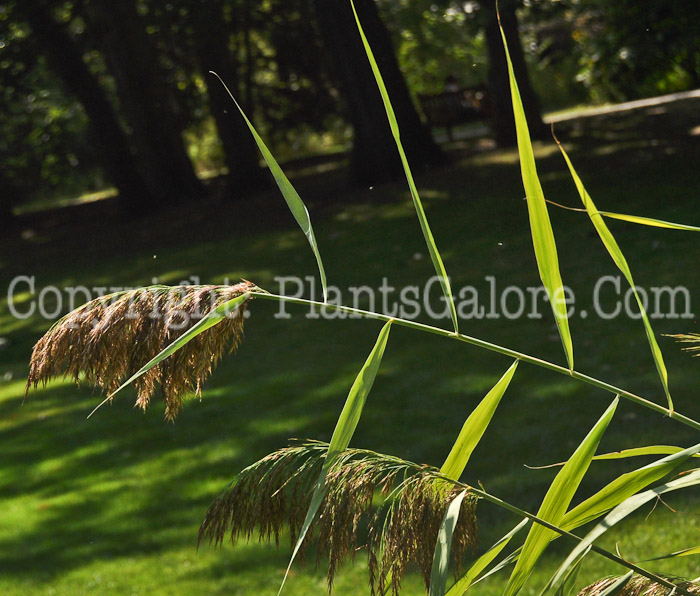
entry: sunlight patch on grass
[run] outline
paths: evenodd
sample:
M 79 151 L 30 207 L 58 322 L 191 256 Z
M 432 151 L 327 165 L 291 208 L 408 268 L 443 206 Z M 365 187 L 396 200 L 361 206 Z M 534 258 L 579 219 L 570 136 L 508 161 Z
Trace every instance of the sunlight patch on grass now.
M 99 191 L 89 192 L 79 196 L 62 199 L 39 199 L 20 204 L 12 210 L 16 215 L 20 215 L 43 211 L 47 209 L 72 206 L 90 203 L 117 196 L 117 192 L 115 188 L 110 188 Z
M 307 320 L 305 308 L 288 306 L 290 321 L 273 320 L 276 306 L 253 303 L 244 342 L 237 355 L 226 358 L 205 388 L 203 401 L 188 401 L 176 425 L 163 425 L 161 404 L 145 415 L 133 410 L 128 399 L 119 400 L 88 422 L 84 418 L 100 396 L 63 379 L 23 401 L 26 366 L 32 344 L 52 323 L 37 317 L 17 322 L 2 305 L 0 335 L 10 340 L 0 352 L 3 368 L 16 376 L 0 386 L 0 477 L 4 517 L 0 529 L 0 594 L 72 596 L 275 594 L 290 552 L 286 535 L 279 548 L 256 544 L 195 551 L 196 533 L 207 505 L 238 471 L 293 436 L 323 438 L 330 430 L 377 330 L 370 322 Z M 439 465 L 463 422 L 469 406 L 491 387 L 506 363 L 501 357 L 397 329 L 357 434 L 357 444 Z M 447 171 L 426 175 L 432 223 L 440 233 L 456 279 L 485 288 L 484 275 L 493 274 L 505 283 L 528 284 L 537 279 L 524 225 L 519 180 L 510 174 L 518 154 L 494 151 L 464 160 Z M 520 506 L 535 509 L 553 472 L 526 470 L 521 464 L 545 464 L 566 459 L 578 433 L 577 420 L 593 420 L 608 396 L 536 369 L 521 367 L 517 386 L 506 396 L 465 475 Z M 239 237 L 210 237 L 208 225 L 194 226 L 193 236 L 205 242 L 160 244 L 160 230 L 152 231 L 158 257 L 143 247 L 101 257 L 99 268 L 55 262 L 56 244 L 28 247 L 36 275 L 53 283 L 75 283 L 90 286 L 158 276 L 170 282 L 206 274 L 213 280 L 246 278 L 266 286 L 277 275 L 314 275 L 313 262 L 296 230 L 264 230 L 264 222 L 251 231 L 241 225 Z M 412 258 L 421 249 L 409 198 L 390 185 L 354 195 L 352 204 L 332 212 L 319 226 L 319 244 L 336 266 L 334 283 L 377 283 L 387 274 L 396 287 L 419 283 L 430 274 L 428 261 Z M 675 208 L 673 220 L 692 220 L 696 215 L 692 189 L 696 152 L 679 153 L 678 162 L 624 162 L 625 177 L 635 181 L 635 196 L 620 185 L 620 171 L 605 172 L 612 158 L 586 151 L 586 171 L 600 176 L 597 192 L 601 205 L 617 206 L 629 200 L 653 210 L 673 182 L 679 201 L 648 214 L 663 217 L 665 208 Z M 636 321 L 604 322 L 590 317 L 581 333 L 581 369 L 649 396 L 657 395 L 655 375 Z M 670 503 L 682 513 L 678 516 L 659 505 L 649 519 L 646 510 L 615 529 L 604 546 L 614 550 L 617 540 L 625 557 L 651 556 L 699 543 L 698 491 Z M 696 237 L 625 230 L 630 256 L 645 265 L 645 279 L 670 285 L 687 284 L 693 296 L 700 295 Z M 488 340 L 499 339 L 551 359 L 560 351 L 551 325 L 541 321 L 470 320 L 467 332 Z M 599 273 L 584 221 L 558 214 L 565 224 L 556 230 L 563 248 L 568 283 L 587 299 Z M 650 419 L 633 407 L 625 409 L 609 437 L 609 450 L 628 446 L 628 441 L 655 441 L 673 428 L 670 421 Z M 679 351 L 668 350 L 680 410 L 697 418 L 698 363 Z M 295 567 L 284 592 L 292 596 L 325 596 L 324 561 L 316 571 L 312 552 L 306 565 Z M 346 565 L 338 574 L 334 595 L 349 596 L 368 593 L 365 553 L 359 552 L 354 566 Z M 481 504 L 482 547 L 489 545 L 518 520 Z M 555 544 L 522 596 L 535 596 L 566 554 L 566 543 Z M 620 570 L 592 556 L 580 574 L 579 585 Z M 695 577 L 698 560 L 690 557 L 655 564 L 655 569 Z M 624 463 L 592 466 L 588 495 Z M 404 581 L 406 596 L 425 594 L 421 579 L 413 573 Z M 499 596 L 503 577 L 478 585 L 480 596 Z M 678 332 L 679 321 L 659 321 L 660 331 Z M 695 436 L 682 429 L 673 437 L 684 446 Z M 552 141 L 536 154 L 553 157 L 558 150 Z M 443 424 L 449 431 L 435 434 L 436 424 Z M 661 148 L 648 147 L 652 159 Z M 479 223 L 491 217 L 492 227 Z

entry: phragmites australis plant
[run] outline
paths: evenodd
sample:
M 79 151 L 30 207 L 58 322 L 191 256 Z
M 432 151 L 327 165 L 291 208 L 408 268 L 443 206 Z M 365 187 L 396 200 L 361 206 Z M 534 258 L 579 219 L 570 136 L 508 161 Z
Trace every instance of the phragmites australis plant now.
M 480 579 L 512 566 L 502 594 L 514 596 L 523 588 L 551 541 L 560 538 L 573 547 L 541 593 L 569 596 L 582 560 L 596 553 L 630 571 L 626 576 L 602 580 L 581 591 L 580 596 L 692 596 L 700 594 L 699 581 L 663 576 L 596 545 L 598 538 L 634 511 L 668 492 L 700 486 L 700 469 L 677 471 L 700 452 L 700 443 L 692 446 L 646 446 L 611 455 L 618 459 L 637 455 L 660 456 L 656 461 L 623 474 L 573 507 L 572 503 L 621 398 L 700 432 L 700 422 L 678 412 L 672 400 L 665 363 L 626 259 L 604 220 L 609 218 L 666 228 L 699 231 L 691 226 L 598 210 L 564 149 L 559 145 L 586 213 L 612 260 L 630 284 L 667 403 L 663 405 L 576 370 L 555 239 L 538 175 L 526 121 L 506 42 L 503 35 L 524 187 L 537 266 L 554 314 L 565 357 L 566 367 L 460 332 L 449 278 L 432 233 L 400 139 L 398 123 L 376 61 L 355 12 L 357 27 L 384 104 L 426 244 L 451 315 L 453 327 L 446 329 L 388 315 L 326 302 L 326 276 L 307 208 L 253 126 L 234 99 L 290 209 L 307 238 L 317 262 L 325 302 L 268 293 L 249 281 L 230 286 L 154 287 L 125 292 L 88 303 L 60 320 L 37 344 L 32 355 L 27 389 L 64 374 L 105 390 L 109 402 L 125 385 L 136 384 L 138 406 L 145 409 L 159 388 L 165 405 L 165 417 L 173 420 L 188 394 L 201 395 L 202 385 L 223 355 L 240 344 L 246 307 L 252 298 L 325 308 L 384 322 L 376 342 L 350 389 L 329 443 L 303 442 L 278 450 L 243 470 L 211 505 L 200 528 L 199 540 L 216 544 L 254 537 L 277 543 L 287 531 L 294 547 L 283 586 L 295 557 L 316 537 L 318 558 L 327 558 L 329 590 L 342 561 L 364 548 L 368 555 L 369 589 L 373 594 L 399 593 L 404 572 L 414 564 L 423 576 L 431 596 L 461 596 Z M 349 447 L 394 325 L 430 333 L 506 356 L 512 364 L 469 415 L 440 469 L 412 463 L 400 458 Z M 460 478 L 521 363 L 536 366 L 615 397 L 559 470 L 534 514 L 483 490 L 460 482 Z M 477 558 L 477 500 L 485 500 L 519 517 L 521 522 Z M 657 558 L 699 554 L 698 546 Z M 447 580 L 450 565 L 459 577 L 448 591 Z M 697 335 L 684 335 L 680 341 L 698 343 Z M 585 535 L 574 531 L 591 523 Z M 517 543 L 526 527 L 524 542 Z

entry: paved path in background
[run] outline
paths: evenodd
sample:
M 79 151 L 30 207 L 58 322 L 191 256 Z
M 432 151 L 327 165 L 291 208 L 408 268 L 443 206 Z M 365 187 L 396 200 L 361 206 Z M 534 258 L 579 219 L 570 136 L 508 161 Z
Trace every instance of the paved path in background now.
M 700 98 L 700 89 L 675 93 L 616 104 L 589 108 L 543 116 L 543 121 L 547 124 L 620 112 L 670 103 L 675 101 L 692 98 Z M 454 130 L 454 140 L 474 138 L 489 135 L 490 131 L 486 123 L 463 130 Z M 447 135 L 438 133 L 435 137 L 438 143 L 447 142 Z
M 559 122 L 574 119 L 590 117 L 599 115 L 619 112 L 669 103 L 679 100 L 694 98 L 700 98 L 700 89 L 676 93 L 610 105 L 591 108 L 584 108 L 580 110 L 547 116 L 543 118 L 545 123 Z

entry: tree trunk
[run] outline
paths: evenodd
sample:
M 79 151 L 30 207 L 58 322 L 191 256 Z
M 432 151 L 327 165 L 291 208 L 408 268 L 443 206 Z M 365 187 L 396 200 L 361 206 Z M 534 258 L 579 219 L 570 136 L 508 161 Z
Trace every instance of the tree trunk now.
M 116 113 L 96 79 L 89 71 L 82 57 L 82 51 L 61 25 L 50 16 L 48 9 L 35 5 L 31 10 L 27 10 L 25 16 L 31 27 L 35 37 L 45 50 L 46 56 L 52 68 L 82 105 L 88 117 L 92 135 L 92 143 L 100 154 L 103 165 L 112 182 L 118 190 L 121 204 L 125 211 L 135 214 L 153 207 L 167 198 L 157 185 L 149 187 L 145 178 L 141 176 L 129 146 L 128 140 L 120 126 Z
M 243 5 L 241 14 L 242 20 L 242 42 L 244 53 L 244 65 L 242 90 L 243 106 L 247 113 L 252 113 L 253 105 L 253 83 L 252 79 L 253 73 L 253 53 L 250 33 L 251 29 L 251 11 L 250 0 L 243 0 Z
M 103 52 L 110 72 L 114 78 L 121 108 L 131 129 L 131 137 L 136 150 L 136 155 L 142 167 L 159 187 L 161 195 L 172 201 L 197 199 L 204 194 L 203 188 L 195 174 L 182 138 L 177 117 L 173 114 L 166 84 L 160 70 L 158 59 L 138 14 L 134 0 L 92 0 L 85 8 L 97 44 Z
M 0 231 L 7 233 L 12 232 L 17 225 L 17 218 L 13 212 L 13 207 L 20 202 L 20 193 L 11 179 L 8 178 L 0 168 Z
M 507 65 L 495 7 L 491 0 L 487 0 L 482 6 L 485 13 L 485 32 L 489 64 L 488 84 L 492 127 L 495 139 L 499 146 L 512 146 L 517 144 Z M 499 1 L 501 22 L 507 41 L 508 47 L 531 136 L 540 137 L 544 134 L 545 129 L 541 116 L 539 101 L 531 86 L 518 29 L 518 21 L 513 0 Z
M 258 151 L 253 138 L 246 124 L 235 105 L 222 85 L 213 75 L 207 75 L 207 85 L 210 108 L 223 146 L 228 174 L 228 195 L 232 198 L 239 198 L 268 185 L 269 177 L 259 164 Z M 199 62 L 203 72 L 214 71 L 220 76 L 233 92 L 237 93 L 237 72 L 232 54 L 229 48 L 229 36 L 221 5 L 218 0 L 207 0 L 198 6 L 195 16 L 195 44 Z
M 329 54 L 347 106 L 348 116 L 355 132 L 351 160 L 351 178 L 358 185 L 374 184 L 402 175 L 403 171 L 378 89 L 362 44 L 350 4 L 347 0 L 315 0 L 314 4 L 319 28 Z M 374 0 L 356 0 L 355 4 L 361 24 L 379 66 L 398 121 L 402 144 L 412 168 L 418 170 L 433 165 L 444 163 L 444 156 L 418 115 L 397 62 L 389 34 L 379 15 Z

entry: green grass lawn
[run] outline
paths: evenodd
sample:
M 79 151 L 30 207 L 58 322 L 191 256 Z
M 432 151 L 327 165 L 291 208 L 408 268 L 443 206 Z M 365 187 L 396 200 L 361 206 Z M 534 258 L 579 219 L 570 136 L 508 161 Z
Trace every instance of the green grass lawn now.
M 102 396 L 89 388 L 58 381 L 24 399 L 24 384 L 32 345 L 51 324 L 37 315 L 20 321 L 12 317 L 4 300 L 0 317 L 0 508 L 0 595 L 190 595 L 275 594 L 292 548 L 254 543 L 196 550 L 197 531 L 208 504 L 239 470 L 295 437 L 328 440 L 348 391 L 380 328 L 379 322 L 355 320 L 309 320 L 301 307 L 287 306 L 291 319 L 275 320 L 278 304 L 260 301 L 251 305 L 245 340 L 237 354 L 225 359 L 205 388 L 203 401 L 189 401 L 174 424 L 164 423 L 159 404 L 144 414 L 134 409 L 128 392 L 87 421 L 86 416 Z M 2 240 L 2 288 L 16 275 L 35 275 L 38 289 L 48 285 L 122 286 L 150 284 L 153 277 L 170 284 L 195 274 L 205 284 L 245 278 L 276 291 L 275 276 L 316 275 L 313 256 L 279 196 L 271 192 L 247 203 L 232 202 L 179 208 L 135 224 L 118 223 L 109 213 L 34 225 L 22 240 Z M 599 208 L 700 225 L 698 206 L 700 138 L 697 133 L 699 102 L 690 100 L 666 106 L 563 123 L 556 128 Z M 510 364 L 508 358 L 397 326 L 392 332 L 381 370 L 352 444 L 440 466 L 467 415 Z M 419 178 L 428 216 L 455 288 L 471 285 L 486 293 L 489 275 L 500 285 L 539 285 L 515 152 L 474 151 L 472 145 L 455 145 L 454 164 Z M 523 363 L 463 478 L 526 509 L 536 510 L 555 471 L 524 468 L 566 459 L 614 396 Z M 355 192 L 333 190 L 338 173 L 300 179 L 302 194 L 309 198 L 319 244 L 332 285 L 379 287 L 385 275 L 393 287 L 424 283 L 433 272 L 404 183 Z M 576 314 L 571 323 L 578 369 L 662 403 L 663 396 L 640 321 L 623 318 L 608 321 Z M 700 236 L 610 222 L 640 286 L 686 285 L 700 310 Z M 700 544 L 700 491 L 673 493 L 664 504 L 646 508 L 609 533 L 601 544 L 635 561 Z M 601 275 L 618 273 L 584 215 L 551 208 L 564 282 L 576 290 L 578 308 L 591 310 L 592 287 Z M 461 331 L 564 364 L 558 336 L 546 304 L 541 318 L 464 320 Z M 600 447 L 604 451 L 660 443 L 688 446 L 698 441 L 697 432 L 623 401 Z M 677 410 L 700 419 L 699 364 L 662 333 L 698 331 L 697 320 L 652 320 L 667 362 Z M 578 198 L 559 154 L 548 140 L 536 148 L 546 197 L 576 207 Z M 307 565 L 295 564 L 285 590 L 290 596 L 326 593 L 323 564 L 316 570 L 311 553 Z M 484 503 L 479 508 L 481 547 L 486 548 L 519 521 L 515 517 Z M 335 595 L 368 594 L 366 557 L 360 552 L 336 577 Z M 647 462 L 595 462 L 575 500 L 580 500 L 619 473 Z M 560 539 L 550 548 L 523 593 L 536 595 L 572 545 Z M 700 574 L 699 556 L 647 564 L 652 570 L 693 578 Z M 592 554 L 578 576 L 581 587 L 603 575 L 624 572 Z M 478 585 L 474 593 L 492 595 L 503 589 L 504 574 Z M 411 573 L 404 582 L 406 595 L 423 593 L 421 578 Z

